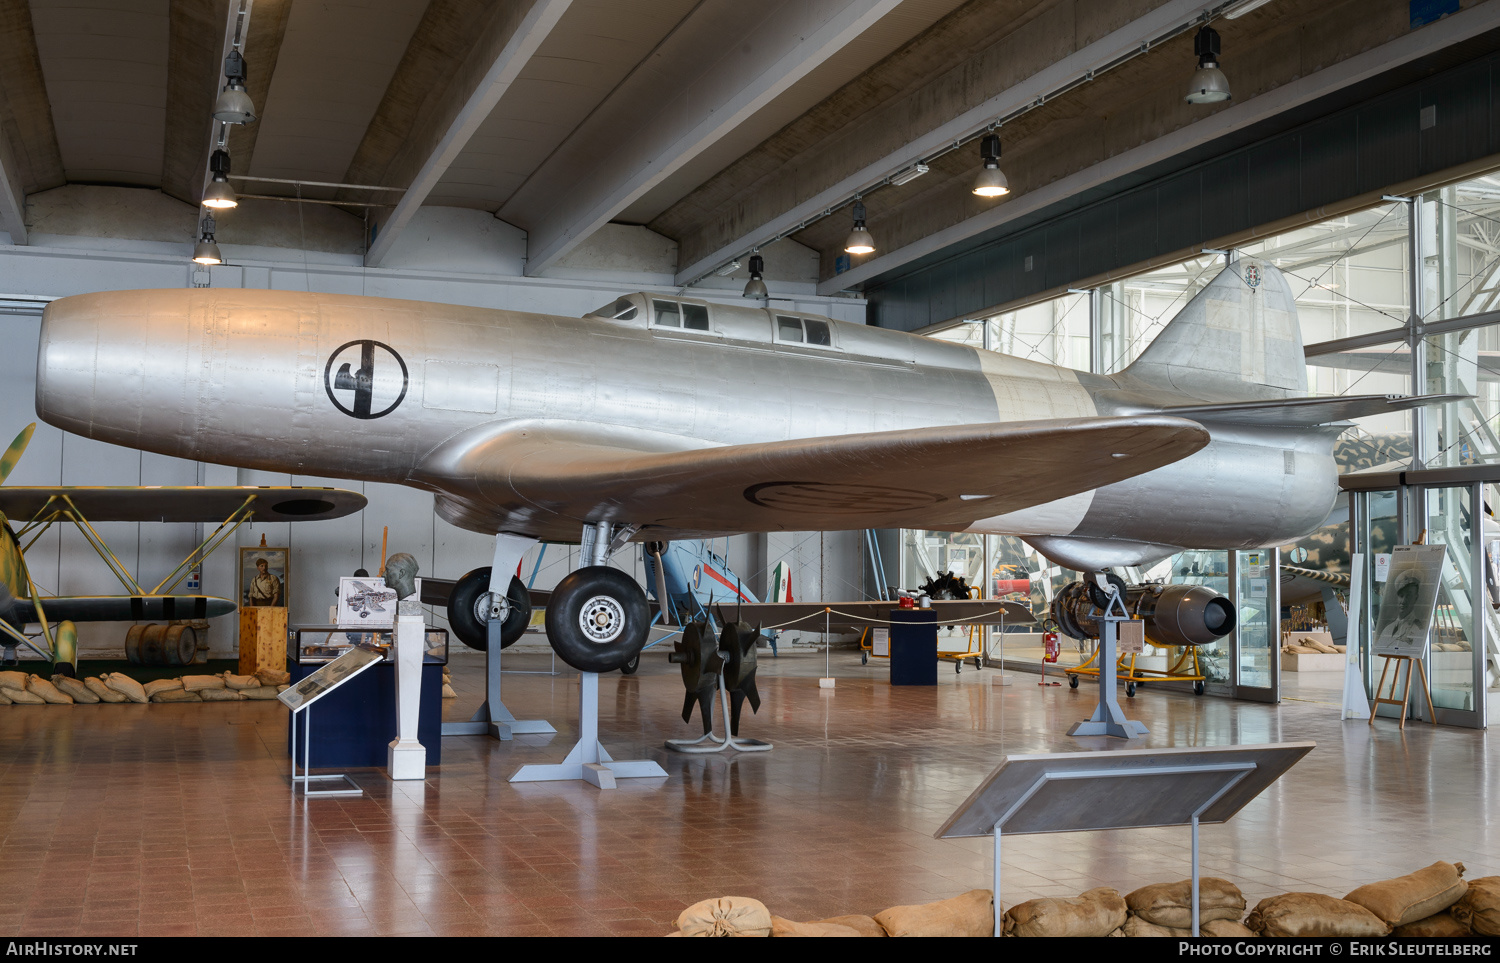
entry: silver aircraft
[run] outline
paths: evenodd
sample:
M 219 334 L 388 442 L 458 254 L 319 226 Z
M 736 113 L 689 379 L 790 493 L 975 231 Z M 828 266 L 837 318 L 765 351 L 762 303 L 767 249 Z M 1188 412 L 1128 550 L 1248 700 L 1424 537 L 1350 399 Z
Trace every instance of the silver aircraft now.
M 1331 447 L 1345 420 L 1444 400 L 1379 395 L 1309 398 L 1294 301 L 1284 277 L 1271 265 L 1245 257 L 1224 271 L 1184 307 L 1131 366 L 1114 375 L 1090 374 L 898 332 L 789 311 L 648 294 L 631 294 L 581 319 L 379 298 L 242 289 L 141 290 L 70 296 L 47 306 L 41 335 L 36 406 L 45 421 L 80 435 L 161 454 L 257 469 L 400 483 L 435 492 L 437 513 L 457 526 L 497 535 L 490 590 L 473 613 L 514 638 L 529 617 L 523 590 L 504 581 L 535 540 L 582 541 L 585 566 L 560 582 L 547 607 L 547 636 L 564 660 L 585 671 L 608 671 L 634 659 L 646 637 L 650 611 L 640 586 L 605 562 L 628 541 L 707 537 L 749 531 L 902 527 L 1019 535 L 1057 564 L 1083 571 L 1150 563 L 1185 548 L 1247 548 L 1287 543 L 1317 528 L 1338 492 Z

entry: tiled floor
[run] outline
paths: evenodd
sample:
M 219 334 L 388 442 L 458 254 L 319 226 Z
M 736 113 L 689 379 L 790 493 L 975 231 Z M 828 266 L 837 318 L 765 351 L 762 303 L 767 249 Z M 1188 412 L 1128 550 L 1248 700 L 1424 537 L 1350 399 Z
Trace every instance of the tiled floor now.
M 662 739 L 697 734 L 682 722 L 679 674 L 656 649 L 635 677 L 602 677 L 600 725 L 617 758 L 650 756 L 666 766 L 668 778 L 625 782 L 612 793 L 572 783 L 512 785 L 505 780 L 523 762 L 560 760 L 574 739 L 578 676 L 508 675 L 505 700 L 519 716 L 548 718 L 560 734 L 500 743 L 477 737 L 449 737 L 442 766 L 423 784 L 392 784 L 376 769 L 358 772 L 365 798 L 293 801 L 287 786 L 284 709 L 277 703 L 0 708 L 0 869 L 7 883 L 0 923 L 4 935 L 341 934 L 653 935 L 666 932 L 681 909 L 700 898 L 728 894 L 756 896 L 781 915 L 805 920 L 945 897 L 990 883 L 988 841 L 935 841 L 932 833 L 1005 753 L 1107 747 L 1108 740 L 1072 740 L 1064 730 L 1092 709 L 1089 689 L 1041 688 L 1025 673 L 1009 688 L 991 686 L 991 672 L 941 670 L 936 689 L 890 687 L 884 662 L 862 668 L 856 655 L 834 655 L 835 691 L 817 688 L 824 657 L 803 651 L 761 661 L 762 711 L 744 725 L 745 734 L 775 741 L 769 754 L 684 758 L 662 751 Z M 1487 825 L 1488 803 L 1500 795 L 1500 773 L 1486 732 L 1341 722 L 1332 706 L 1306 700 L 1273 707 L 1146 690 L 1125 705 L 1151 728 L 1150 747 L 1314 739 L 1319 748 L 1228 825 L 1203 828 L 1203 871 L 1236 880 L 1251 900 L 1290 889 L 1333 893 L 1443 859 L 1465 861 L 1471 877 L 1500 873 L 1500 829 Z M 1189 870 L 1186 829 L 1014 838 L 1005 844 L 1005 901 L 1183 878 Z M 448 714 L 465 718 L 479 699 L 483 656 L 455 652 L 458 699 Z M 546 655 L 507 655 L 508 667 L 545 669 Z

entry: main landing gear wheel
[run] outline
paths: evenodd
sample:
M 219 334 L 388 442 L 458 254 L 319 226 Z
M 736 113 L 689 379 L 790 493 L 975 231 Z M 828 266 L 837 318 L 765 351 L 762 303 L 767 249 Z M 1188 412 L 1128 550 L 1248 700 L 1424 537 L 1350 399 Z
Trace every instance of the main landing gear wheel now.
M 546 611 L 545 622 L 548 639 L 560 658 L 579 671 L 603 673 L 638 664 L 640 651 L 646 640 L 650 623 L 650 610 L 646 595 L 633 579 L 618 570 L 603 566 L 591 566 L 574 571 L 557 584 Z
M 486 651 L 488 646 L 488 625 L 492 603 L 490 589 L 491 567 L 486 566 L 467 573 L 454 586 L 448 602 L 448 618 L 454 632 L 465 645 L 480 651 Z M 510 606 L 501 630 L 501 649 L 508 647 L 520 638 L 529 624 L 531 615 L 529 592 L 519 578 L 513 576 L 506 593 Z

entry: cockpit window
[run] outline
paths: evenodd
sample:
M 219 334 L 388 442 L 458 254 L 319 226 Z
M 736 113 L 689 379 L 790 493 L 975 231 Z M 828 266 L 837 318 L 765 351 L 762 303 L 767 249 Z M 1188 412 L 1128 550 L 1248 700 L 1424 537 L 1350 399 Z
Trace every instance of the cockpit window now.
M 591 316 L 624 321 L 634 320 L 638 312 L 637 306 L 627 298 L 620 298 L 611 304 L 591 312 Z
M 777 316 L 778 334 L 778 340 L 785 342 L 795 342 L 799 343 L 803 341 L 803 332 L 801 319 L 793 317 Z
M 811 319 L 803 319 L 806 332 L 806 343 L 824 346 L 832 346 L 827 322 Z
M 676 302 L 653 300 L 655 325 L 678 328 L 682 326 L 679 306 Z
M 687 329 L 705 331 L 709 330 L 708 310 L 704 305 L 682 304 L 683 318 L 683 327 Z

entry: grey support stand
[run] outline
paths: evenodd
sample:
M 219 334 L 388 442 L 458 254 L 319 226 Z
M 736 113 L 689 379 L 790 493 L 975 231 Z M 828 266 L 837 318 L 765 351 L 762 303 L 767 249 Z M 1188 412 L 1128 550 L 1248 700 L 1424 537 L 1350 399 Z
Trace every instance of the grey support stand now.
M 935 835 L 939 838 L 993 836 L 994 936 L 1002 936 L 1001 833 L 1030 834 L 1189 825 L 1191 829 L 1192 936 L 1199 936 L 1199 825 L 1226 822 L 1316 746 L 1310 742 L 1279 744 L 1179 749 L 1114 750 L 1007 757 Z
M 486 700 L 468 722 L 445 722 L 442 727 L 442 735 L 488 735 L 507 742 L 516 734 L 549 734 L 557 732 L 555 728 L 544 720 L 518 720 L 505 705 L 501 697 L 501 636 L 507 607 L 502 604 L 493 608 L 487 625 L 488 639 L 486 650 Z M 536 543 L 537 539 L 501 533 L 497 535 L 490 580 L 491 599 L 505 599 L 512 575 L 525 552 Z
M 1099 700 L 1091 719 L 1074 724 L 1068 731 L 1069 736 L 1111 736 L 1128 739 L 1148 734 L 1149 730 L 1143 723 L 1126 719 L 1117 699 L 1117 658 L 1118 624 L 1131 619 L 1125 609 L 1117 587 L 1102 575 L 1094 575 L 1099 587 L 1108 594 L 1108 602 L 1098 620 L 1101 624 L 1098 679 L 1099 689 Z
M 598 736 L 598 673 L 586 672 L 581 675 L 579 740 L 561 764 L 534 764 L 523 766 L 511 777 L 510 782 L 525 782 L 571 780 L 583 780 L 601 789 L 616 788 L 616 778 L 667 777 L 666 771 L 653 760 L 615 761 L 600 743 Z

